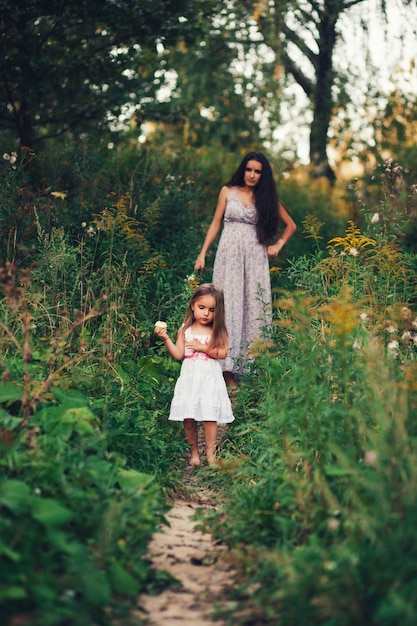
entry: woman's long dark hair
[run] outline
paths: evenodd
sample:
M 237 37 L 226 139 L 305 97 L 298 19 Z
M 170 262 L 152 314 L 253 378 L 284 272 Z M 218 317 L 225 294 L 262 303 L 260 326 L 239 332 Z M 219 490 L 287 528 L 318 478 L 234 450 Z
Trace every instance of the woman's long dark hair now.
M 271 166 L 265 155 L 259 152 L 250 152 L 245 156 L 227 184 L 228 188 L 236 186 L 241 187 L 245 186 L 244 177 L 246 168 L 248 161 L 254 160 L 262 164 L 262 173 L 258 185 L 254 188 L 255 203 L 258 215 L 257 228 L 257 233 L 258 239 L 261 244 L 266 244 L 275 237 L 278 229 L 279 221 L 279 198 L 277 186 L 274 179 Z

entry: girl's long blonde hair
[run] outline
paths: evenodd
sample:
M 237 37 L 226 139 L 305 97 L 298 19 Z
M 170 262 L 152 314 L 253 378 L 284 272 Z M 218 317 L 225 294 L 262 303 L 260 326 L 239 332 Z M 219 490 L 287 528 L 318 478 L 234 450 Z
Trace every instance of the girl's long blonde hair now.
M 223 291 L 209 283 L 205 283 L 198 286 L 193 293 L 189 302 L 183 325 L 184 331 L 194 323 L 194 317 L 192 307 L 199 298 L 209 295 L 213 296 L 215 300 L 215 306 L 213 322 L 211 336 L 209 345 L 213 348 L 221 348 L 228 345 L 228 336 L 225 319 L 225 311 Z

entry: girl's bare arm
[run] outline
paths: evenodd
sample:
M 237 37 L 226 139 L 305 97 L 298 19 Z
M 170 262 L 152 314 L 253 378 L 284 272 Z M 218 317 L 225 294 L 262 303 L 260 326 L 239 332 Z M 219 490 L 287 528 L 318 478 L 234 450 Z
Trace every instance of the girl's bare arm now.
M 172 357 L 177 360 L 181 360 L 184 356 L 185 345 L 184 330 L 180 328 L 177 335 L 176 343 L 174 344 L 170 338 L 167 332 L 167 328 L 155 328 L 154 331 L 157 335 L 163 339 L 166 348 Z
M 208 344 L 203 344 L 196 340 L 192 340 L 186 344 L 190 349 L 198 351 L 203 352 L 214 358 L 218 359 L 222 359 L 226 358 L 228 351 L 228 347 L 227 345 L 214 348 Z

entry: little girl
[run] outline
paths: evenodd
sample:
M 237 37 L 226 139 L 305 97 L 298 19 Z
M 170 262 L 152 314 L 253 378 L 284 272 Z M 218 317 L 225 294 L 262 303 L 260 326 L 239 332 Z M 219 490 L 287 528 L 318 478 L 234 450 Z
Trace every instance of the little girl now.
M 184 359 L 179 377 L 176 383 L 170 413 L 169 420 L 184 422 L 185 438 L 191 449 L 189 465 L 193 466 L 201 464 L 198 448 L 197 422 L 202 422 L 204 426 L 207 460 L 210 465 L 215 464 L 217 432 L 217 423 L 231 423 L 234 419 L 230 401 L 218 359 L 224 359 L 228 351 L 228 338 L 225 321 L 223 292 L 210 284 L 201 284 L 194 292 L 190 300 L 184 322 L 178 332 L 175 345 L 169 337 L 165 324 L 157 323 L 155 327 L 155 333 L 162 338 L 169 353 L 177 360 Z

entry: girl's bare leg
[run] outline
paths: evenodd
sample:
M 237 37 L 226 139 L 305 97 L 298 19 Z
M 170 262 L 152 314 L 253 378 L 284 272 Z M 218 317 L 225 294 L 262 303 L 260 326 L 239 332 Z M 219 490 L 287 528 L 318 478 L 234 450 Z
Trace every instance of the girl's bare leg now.
M 216 455 L 217 433 L 217 421 L 203 421 L 204 428 L 206 447 L 207 460 L 209 465 L 213 465 L 216 461 Z
M 184 419 L 184 429 L 185 437 L 187 442 L 190 447 L 191 453 L 189 464 L 193 466 L 200 464 L 200 459 L 198 445 L 197 422 L 192 419 Z
M 224 371 L 226 372 L 223 372 L 223 375 L 226 385 L 232 388 L 236 388 L 238 386 L 237 385 L 233 372 L 228 371 Z

